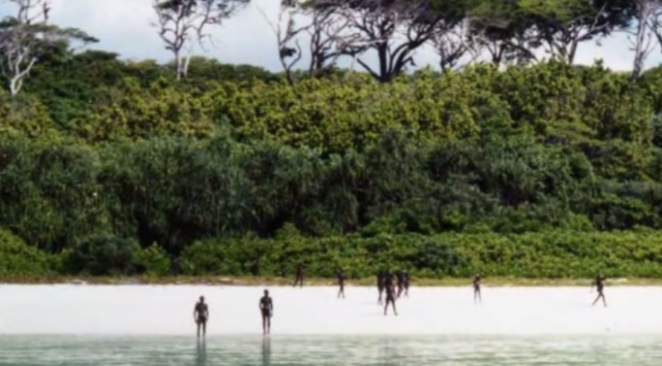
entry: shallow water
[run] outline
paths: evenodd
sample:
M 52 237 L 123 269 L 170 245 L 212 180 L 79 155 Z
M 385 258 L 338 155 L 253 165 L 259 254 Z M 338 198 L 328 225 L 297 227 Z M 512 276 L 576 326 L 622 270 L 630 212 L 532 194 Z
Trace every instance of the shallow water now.
M 322 365 L 375 366 L 415 365 L 419 366 L 446 365 L 498 366 L 503 365 L 595 365 L 606 366 L 615 365 L 659 366 L 662 358 L 662 336 L 628 336 L 618 335 L 526 337 L 520 336 L 395 336 L 378 337 L 371 336 L 273 336 L 266 340 L 259 336 L 210 336 L 206 341 L 197 342 L 194 337 L 142 336 L 121 337 L 111 336 L 0 336 L 0 365 L 25 366 L 59 365 L 74 366 L 134 365 L 139 366 L 180 365 L 202 366 L 281 365 L 318 366 Z

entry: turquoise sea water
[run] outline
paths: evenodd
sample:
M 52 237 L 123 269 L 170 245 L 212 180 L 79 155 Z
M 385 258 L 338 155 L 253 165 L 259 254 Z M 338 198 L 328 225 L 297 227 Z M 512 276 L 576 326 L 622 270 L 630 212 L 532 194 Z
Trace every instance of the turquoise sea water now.
M 413 365 L 420 366 L 455 365 L 459 366 L 542 365 L 659 366 L 662 362 L 662 336 L 552 336 L 548 337 L 448 336 L 439 337 L 391 336 L 279 336 L 275 334 L 266 339 L 261 336 L 214 336 L 198 342 L 195 337 L 38 336 L 0 336 L 0 365 L 23 366 L 39 366 L 46 365 L 79 366 L 129 365 L 142 366 L 188 365 L 195 366 L 291 365 L 310 366 L 376 366 Z

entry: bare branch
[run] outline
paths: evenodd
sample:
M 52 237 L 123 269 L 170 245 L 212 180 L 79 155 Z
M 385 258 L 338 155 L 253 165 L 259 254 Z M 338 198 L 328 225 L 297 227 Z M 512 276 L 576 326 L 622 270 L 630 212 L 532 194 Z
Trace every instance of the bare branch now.
M 12 97 L 16 96 L 20 91 L 27 76 L 35 64 L 38 57 L 37 48 L 42 39 L 48 37 L 48 22 L 50 9 L 49 0 L 4 0 L 18 7 L 16 15 L 4 21 L 0 30 L 0 50 L 2 70 L 9 80 L 9 90 Z
M 589 40 L 600 37 L 608 32 L 613 25 L 610 21 L 607 7 L 609 2 L 604 2 L 600 8 L 594 8 L 594 0 L 582 0 L 576 2 L 573 6 L 573 8 L 568 10 L 571 14 L 574 10 L 580 14 L 565 20 L 561 20 L 559 25 L 550 27 L 544 26 L 539 29 L 546 52 L 559 60 L 569 64 L 573 63 L 580 43 Z
M 213 37 L 206 31 L 209 25 L 220 25 L 250 0 L 153 0 L 153 5 L 157 18 L 156 22 L 151 24 L 159 30 L 159 36 L 165 44 L 165 48 L 173 53 L 176 66 L 176 74 L 178 80 L 186 76 L 190 59 L 194 45 L 197 44 L 205 51 L 204 41 L 208 40 L 213 46 Z
M 658 19 L 662 13 L 662 5 L 659 0 L 633 0 L 636 8 L 635 16 L 637 20 L 637 25 L 635 29 L 625 31 L 629 33 L 628 40 L 632 46 L 631 49 L 634 53 L 633 68 L 631 76 L 631 80 L 636 80 L 641 74 L 643 70 L 645 61 L 653 49 L 653 40 L 655 36 L 660 30 L 658 23 Z
M 298 5 L 291 2 L 286 5 L 282 5 L 279 13 L 277 25 L 270 21 L 268 16 L 261 7 L 258 7 L 259 11 L 270 26 L 276 37 L 279 57 L 279 60 L 284 71 L 289 84 L 294 85 L 292 70 L 297 63 L 302 59 L 302 49 L 298 39 L 298 35 L 312 25 L 307 25 L 300 27 L 296 26 L 295 17 L 300 9 Z
M 440 58 L 439 65 L 443 72 L 459 68 L 461 68 L 460 61 L 467 56 L 469 56 L 468 64 L 473 62 L 480 56 L 480 51 L 478 46 L 471 36 L 470 32 L 469 21 L 465 20 L 449 30 L 443 29 L 433 35 L 432 41 L 436 51 Z
M 354 31 L 352 46 L 344 50 L 343 54 L 354 58 L 368 72 L 382 82 L 388 82 L 398 75 L 405 71 L 408 66 L 413 64 L 413 55 L 416 50 L 431 39 L 440 29 L 451 28 L 462 19 L 450 17 L 442 12 L 434 11 L 430 8 L 428 0 L 356 0 L 350 1 L 336 0 L 336 13 L 349 22 L 348 27 Z M 374 69 L 359 57 L 369 50 L 373 50 L 377 53 L 379 64 L 378 69 Z

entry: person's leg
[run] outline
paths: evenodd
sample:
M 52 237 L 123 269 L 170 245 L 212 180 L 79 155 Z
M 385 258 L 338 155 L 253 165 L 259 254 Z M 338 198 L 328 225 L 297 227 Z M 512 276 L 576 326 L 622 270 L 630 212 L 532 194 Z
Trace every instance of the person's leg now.
M 270 334 L 271 324 L 271 314 L 269 314 L 269 316 L 267 318 L 267 334 Z
M 607 307 L 607 304 L 606 299 L 603 292 L 602 294 L 601 292 L 601 296 L 603 301 L 604 307 Z
M 203 337 L 206 337 L 206 326 L 207 322 L 206 320 L 202 323 L 203 333 Z
M 600 300 L 601 296 L 600 292 L 594 301 L 592 305 L 593 306 L 595 306 L 598 301 Z
M 398 315 L 397 312 L 395 301 L 396 300 L 392 300 L 392 306 L 395 317 L 396 316 Z
M 198 339 L 200 337 L 201 329 L 201 325 L 199 321 L 196 322 L 197 335 Z

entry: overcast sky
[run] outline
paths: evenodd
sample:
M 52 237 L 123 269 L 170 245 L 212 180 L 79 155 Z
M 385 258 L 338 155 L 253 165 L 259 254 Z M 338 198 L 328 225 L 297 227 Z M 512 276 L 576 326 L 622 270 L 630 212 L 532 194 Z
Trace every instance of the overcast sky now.
M 74 27 L 82 29 L 101 40 L 94 48 L 117 52 L 124 58 L 135 60 L 149 58 L 164 61 L 170 59 L 169 53 L 165 51 L 154 27 L 149 24 L 155 20 L 151 0 L 52 0 L 52 22 L 61 26 Z M 279 66 L 275 36 L 265 16 L 273 23 L 277 23 L 280 0 L 252 0 L 253 3 L 231 19 L 226 21 L 223 26 L 213 28 L 217 46 L 209 49 L 207 53 L 199 52 L 226 63 L 258 65 L 271 70 L 279 70 Z M 602 42 L 602 46 L 586 43 L 581 45 L 577 57 L 577 63 L 591 64 L 597 59 L 603 59 L 607 66 L 616 70 L 630 70 L 633 56 L 626 35 L 619 35 Z M 417 66 L 429 65 L 436 66 L 437 60 L 435 52 L 430 49 L 422 49 L 416 53 Z M 656 49 L 648 59 L 647 66 L 655 66 L 662 62 L 662 54 Z M 7 14 L 11 8 L 0 0 L 0 13 Z

